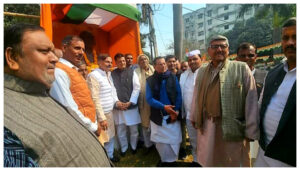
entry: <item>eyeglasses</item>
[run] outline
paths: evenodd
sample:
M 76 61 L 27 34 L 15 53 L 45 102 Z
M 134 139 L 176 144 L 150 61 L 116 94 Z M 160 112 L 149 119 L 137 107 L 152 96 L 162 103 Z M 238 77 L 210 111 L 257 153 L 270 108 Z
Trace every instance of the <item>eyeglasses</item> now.
M 255 54 L 250 54 L 246 55 L 238 55 L 239 58 L 247 58 L 245 57 L 251 58 L 255 57 Z
M 210 48 L 215 49 L 215 50 L 219 48 L 219 47 L 223 50 L 227 48 L 229 46 L 225 44 L 221 44 L 219 45 L 210 45 Z

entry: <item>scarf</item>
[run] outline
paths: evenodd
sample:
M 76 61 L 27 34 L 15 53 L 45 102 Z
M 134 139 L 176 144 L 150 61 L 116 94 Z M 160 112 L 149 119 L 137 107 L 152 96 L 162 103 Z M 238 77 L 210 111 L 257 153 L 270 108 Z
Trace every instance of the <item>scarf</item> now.
M 200 129 L 201 131 L 203 130 L 204 120 L 206 118 L 212 119 L 214 122 L 217 117 L 220 117 L 220 113 L 211 113 L 207 112 L 206 105 L 205 105 L 207 98 L 207 93 L 210 86 L 213 81 L 216 77 L 217 73 L 218 75 L 220 71 L 224 66 L 224 63 L 222 63 L 214 70 L 216 70 L 214 76 L 213 75 L 211 72 L 213 70 L 213 66 L 211 65 L 207 66 L 203 72 L 200 84 L 198 87 L 198 98 L 196 102 L 198 105 L 198 114 L 196 115 L 196 119 L 197 125 Z
M 162 81 L 169 77 L 171 74 L 171 72 L 169 71 L 167 71 L 163 73 L 158 73 L 155 71 L 153 75 L 154 79 L 154 84 L 153 97 L 158 100 L 159 100 L 160 96 L 160 89 Z

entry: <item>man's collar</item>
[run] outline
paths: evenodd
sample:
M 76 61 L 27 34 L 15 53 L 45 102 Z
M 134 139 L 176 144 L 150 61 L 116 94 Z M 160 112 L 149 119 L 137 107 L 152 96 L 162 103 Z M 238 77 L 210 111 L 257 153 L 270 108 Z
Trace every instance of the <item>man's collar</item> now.
M 105 74 L 109 73 L 111 72 L 107 72 L 101 69 L 102 68 L 97 68 L 97 69 L 101 75 L 107 75 Z
M 292 72 L 296 70 L 296 67 L 289 71 L 288 69 L 288 65 L 287 60 L 284 60 L 283 62 L 284 68 L 283 69 L 287 72 Z
M 4 74 L 4 87 L 12 90 L 17 92 L 30 93 L 46 93 L 47 87 L 45 85 L 38 82 L 24 80 L 18 77 L 12 75 L 6 74 Z
M 71 68 L 76 68 L 74 69 L 78 70 L 78 67 L 77 67 L 67 60 L 63 58 L 60 58 L 59 61 L 60 62 L 66 65 Z
M 252 75 L 254 75 L 256 70 L 255 68 L 251 71 L 252 73 Z

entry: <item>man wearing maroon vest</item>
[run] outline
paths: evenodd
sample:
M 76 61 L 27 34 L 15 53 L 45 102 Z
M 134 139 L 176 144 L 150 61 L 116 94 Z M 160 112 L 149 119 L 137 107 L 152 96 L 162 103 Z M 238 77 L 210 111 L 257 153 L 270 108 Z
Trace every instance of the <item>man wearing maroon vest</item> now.
M 50 90 L 50 95 L 55 99 L 68 108 L 76 112 L 79 117 L 87 128 L 91 131 L 99 135 L 98 131 L 98 126 L 96 118 L 96 111 L 95 106 L 92 100 L 90 91 L 87 84 L 85 80 L 82 76 L 78 71 L 78 66 L 83 57 L 85 48 L 84 42 L 80 37 L 76 36 L 66 36 L 62 42 L 62 46 L 63 56 L 56 65 L 55 72 L 55 81 L 52 86 Z

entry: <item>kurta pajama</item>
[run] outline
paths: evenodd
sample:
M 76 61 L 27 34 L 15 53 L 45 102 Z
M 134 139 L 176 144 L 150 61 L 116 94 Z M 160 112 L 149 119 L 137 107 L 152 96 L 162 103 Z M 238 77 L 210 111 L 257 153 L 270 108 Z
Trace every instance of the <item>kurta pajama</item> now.
M 209 84 L 205 92 L 201 92 L 205 95 L 204 102 L 207 113 L 211 112 L 216 113 L 220 112 L 221 116 L 212 118 L 205 117 L 204 120 L 203 130 L 198 129 L 197 152 L 197 159 L 201 166 L 208 167 L 241 167 L 239 166 L 250 167 L 249 142 L 244 139 L 243 140 L 231 141 L 224 140 L 222 128 L 222 117 L 220 85 L 220 79 L 219 74 L 224 64 L 220 64 L 217 68 L 213 68 L 211 64 L 205 69 L 209 69 L 206 82 Z M 247 66 L 243 76 L 243 84 L 246 91 L 247 92 L 245 100 L 245 126 L 245 136 L 251 139 L 258 138 L 257 96 L 254 79 L 250 70 Z M 200 94 L 197 87 L 200 83 L 196 83 L 192 106 L 193 109 L 196 108 L 199 102 L 195 102 L 195 97 Z M 195 121 L 194 118 L 196 113 L 192 112 L 192 120 Z

